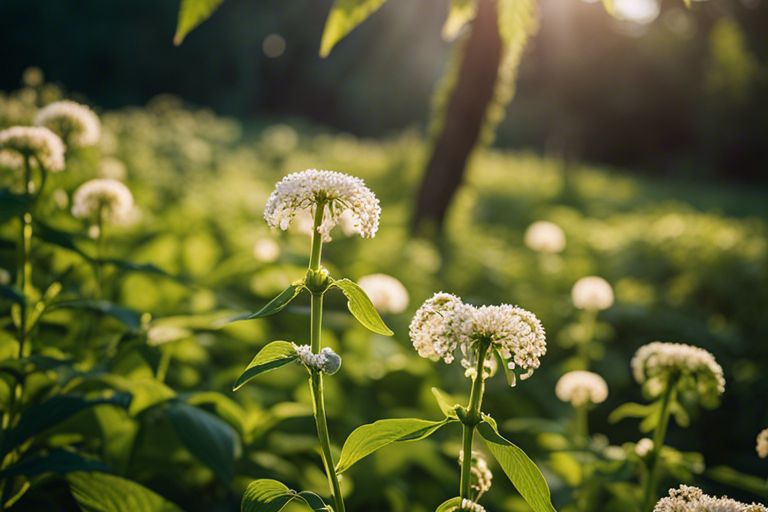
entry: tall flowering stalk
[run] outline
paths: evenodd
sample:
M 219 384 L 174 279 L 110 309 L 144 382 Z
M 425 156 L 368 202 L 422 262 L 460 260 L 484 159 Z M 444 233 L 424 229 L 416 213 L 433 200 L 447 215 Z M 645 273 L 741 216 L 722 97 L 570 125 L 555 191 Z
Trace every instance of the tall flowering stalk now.
M 358 285 L 347 279 L 334 280 L 321 264 L 323 243 L 331 241 L 331 230 L 345 218 L 348 230 L 366 238 L 372 238 L 378 229 L 380 210 L 379 201 L 360 179 L 336 172 L 311 169 L 289 175 L 278 182 L 266 205 L 264 218 L 271 227 L 286 230 L 297 216 L 308 210 L 313 218 L 311 249 L 307 273 L 303 279 L 295 282 L 259 311 L 243 318 L 260 318 L 280 311 L 302 291 L 309 291 L 311 303 L 310 345 L 302 345 L 280 341 L 270 343 L 259 352 L 235 384 L 236 390 L 256 375 L 294 361 L 301 363 L 308 371 L 317 434 L 320 446 L 322 460 L 336 512 L 345 512 L 345 506 L 332 453 L 325 406 L 324 376 L 336 373 L 341 365 L 341 358 L 328 347 L 322 347 L 321 339 L 324 294 L 332 288 L 338 288 L 347 297 L 349 310 L 364 326 L 377 333 L 388 335 L 393 334 L 379 316 L 367 295 Z M 293 496 L 313 506 L 320 499 L 308 492 L 296 493 L 277 481 L 255 480 L 249 487 L 244 497 L 244 504 L 265 504 L 281 496 Z M 264 489 L 270 489 L 277 497 L 264 497 Z
M 614 294 L 611 286 L 604 278 L 597 276 L 587 276 L 578 280 L 571 289 L 571 297 L 573 305 L 581 311 L 581 321 L 584 331 L 578 345 L 578 356 L 582 369 L 589 370 L 591 356 L 589 351 L 590 345 L 595 339 L 597 324 L 597 317 L 600 311 L 610 308 L 614 302 Z
M 637 351 L 631 362 L 632 372 L 636 381 L 643 386 L 644 392 L 656 402 L 652 407 L 652 413 L 657 420 L 654 427 L 651 450 L 645 456 L 646 466 L 642 484 L 643 501 L 642 512 L 651 512 L 657 497 L 659 462 L 672 412 L 681 407 L 678 402 L 678 395 L 685 394 L 695 399 L 705 407 L 715 407 L 725 389 L 725 381 L 722 369 L 712 354 L 698 347 L 676 343 L 654 342 L 643 346 Z

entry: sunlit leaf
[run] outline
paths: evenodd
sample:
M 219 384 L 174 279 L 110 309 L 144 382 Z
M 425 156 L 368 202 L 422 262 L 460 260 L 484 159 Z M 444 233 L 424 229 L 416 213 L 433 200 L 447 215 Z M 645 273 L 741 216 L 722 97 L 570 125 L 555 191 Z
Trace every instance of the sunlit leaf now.
M 239 315 L 231 319 L 231 321 L 254 319 L 266 317 L 277 313 L 283 309 L 300 294 L 304 287 L 303 282 L 296 282 L 292 284 L 255 313 L 247 313 Z
M 172 425 L 181 441 L 191 453 L 212 470 L 223 483 L 227 484 L 235 477 L 235 461 L 239 457 L 241 449 L 239 436 L 231 426 L 216 416 L 203 410 L 179 401 L 173 401 L 168 404 L 166 411 Z
M 73 472 L 66 477 L 73 495 L 83 512 L 181 512 L 181 509 L 171 502 L 147 488 L 135 482 L 110 474 L 95 472 Z
M 456 408 L 460 405 L 457 400 L 438 388 L 432 386 L 431 391 L 435 398 L 439 407 L 445 416 L 450 418 L 457 419 Z
M 474 18 L 476 11 L 476 0 L 451 0 L 448 15 L 442 30 L 442 36 L 446 41 L 450 41 L 456 38 L 464 27 Z
M 348 279 L 341 279 L 333 282 L 332 286 L 339 288 L 344 294 L 348 300 L 348 309 L 357 320 L 365 327 L 373 332 L 384 335 L 389 336 L 394 334 L 384 322 L 370 300 L 366 293 L 354 282 Z
M 301 501 L 317 512 L 330 512 L 332 509 L 324 503 L 320 497 L 308 491 L 296 492 L 278 481 L 269 479 L 258 479 L 249 484 L 243 496 L 241 507 L 241 512 L 278 512 L 292 501 Z
M 462 502 L 462 498 L 458 497 L 454 497 L 444 502 L 438 506 L 435 512 L 452 512 L 458 509 Z
M 621 405 L 611 412 L 608 418 L 609 422 L 614 423 L 626 418 L 644 418 L 653 412 L 654 408 L 654 404 L 645 404 L 633 403 L 629 402 Z
M 46 454 L 36 454 L 29 456 L 23 458 L 3 471 L 0 471 L 0 478 L 23 475 L 28 477 L 48 473 L 64 474 L 76 471 L 92 471 L 109 472 L 110 468 L 99 460 L 86 458 L 74 452 L 62 449 L 55 449 Z
M 551 503 L 550 491 L 547 483 L 538 467 L 521 449 L 504 438 L 487 422 L 481 422 L 478 426 L 478 431 L 484 440 L 487 447 L 499 464 L 512 483 L 534 512 L 557 512 Z
M 359 427 L 352 432 L 345 442 L 336 469 L 338 475 L 344 472 L 361 459 L 390 444 L 403 441 L 414 441 L 426 438 L 443 426 L 456 420 L 447 418 L 439 421 L 432 421 L 413 418 L 404 418 L 400 419 L 385 419 Z
M 174 38 L 174 45 L 180 45 L 188 33 L 210 17 L 223 2 L 223 0 L 181 0 L 176 32 Z
M 386 0 L 335 0 L 327 19 L 321 40 L 320 55 L 324 57 L 328 56 L 335 45 L 355 28 L 366 20 L 371 15 L 383 5 Z
M 286 365 L 297 359 L 298 355 L 292 343 L 285 341 L 273 341 L 261 349 L 238 378 L 233 387 L 233 391 L 237 390 L 253 378 L 260 374 Z

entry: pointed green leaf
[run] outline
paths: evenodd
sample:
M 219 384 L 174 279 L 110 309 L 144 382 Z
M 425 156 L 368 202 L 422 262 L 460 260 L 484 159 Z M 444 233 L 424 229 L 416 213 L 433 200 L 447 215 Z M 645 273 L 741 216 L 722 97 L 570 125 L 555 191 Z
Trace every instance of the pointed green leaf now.
M 203 22 L 208 19 L 223 2 L 223 0 L 181 0 L 176 32 L 174 38 L 174 44 L 178 46 L 182 43 L 187 34 Z
M 611 412 L 608 418 L 610 423 L 615 423 L 626 418 L 642 418 L 646 417 L 652 413 L 654 409 L 654 404 L 642 404 L 629 402 L 621 405 Z
M 486 445 L 512 483 L 534 512 L 557 512 L 551 503 L 550 490 L 540 470 L 530 458 L 519 448 L 504 438 L 487 422 L 481 422 L 478 426 L 478 431 L 484 439 Z
M 235 461 L 240 455 L 241 449 L 239 436 L 231 426 L 216 416 L 203 410 L 179 401 L 169 402 L 167 413 L 171 423 L 180 439 L 192 454 L 212 470 L 223 483 L 227 484 L 233 480 L 235 475 Z
M 468 24 L 475 17 L 476 9 L 476 0 L 451 0 L 448 15 L 442 30 L 442 36 L 445 41 L 453 41 L 459 34 L 462 28 Z
M 86 458 L 74 452 L 62 449 L 55 449 L 44 455 L 36 454 L 24 457 L 20 460 L 6 469 L 0 472 L 0 478 L 22 475 L 28 477 L 48 473 L 65 474 L 76 471 L 92 471 L 109 472 L 110 468 L 99 460 Z
M 135 482 L 110 474 L 95 472 L 73 472 L 66 477 L 73 495 L 83 512 L 181 512 L 181 509 L 171 502 L 147 488 Z
M 364 21 L 384 4 L 385 0 L 335 0 L 326 22 L 322 37 L 320 52 L 321 57 L 327 57 L 335 45 L 350 32 Z
M 497 361 L 499 367 L 502 368 L 507 384 L 513 388 L 516 384 L 516 377 L 513 371 L 509 367 L 508 363 L 495 347 L 494 350 L 494 354 Z
M 457 400 L 443 391 L 436 387 L 432 387 L 431 391 L 435 398 L 439 407 L 445 416 L 450 418 L 457 419 L 456 408 L 460 406 Z
M 359 427 L 352 432 L 345 442 L 335 471 L 340 475 L 361 459 L 394 442 L 414 441 L 426 438 L 443 426 L 456 420 L 448 419 L 433 421 L 411 418 L 404 418 L 400 419 L 385 419 Z
M 284 508 L 287 504 L 296 498 L 296 493 L 280 482 L 275 480 L 267 479 L 260 479 L 254 481 L 249 484 L 243 496 L 241 507 L 241 512 L 278 512 Z
M 462 502 L 462 498 L 458 497 L 454 497 L 446 501 L 439 505 L 435 512 L 452 512 L 459 509 Z
M 332 286 L 339 288 L 344 294 L 348 300 L 348 309 L 357 320 L 365 327 L 373 332 L 384 335 L 389 336 L 394 334 L 384 322 L 373 305 L 370 299 L 362 289 L 354 282 L 348 279 L 342 279 L 333 282 Z
M 297 359 L 298 355 L 292 343 L 285 341 L 272 341 L 260 350 L 234 384 L 233 391 L 237 390 L 256 376 L 260 374 L 286 365 Z
M 254 313 L 248 313 L 237 316 L 229 320 L 230 322 L 261 318 L 274 314 L 282 310 L 292 301 L 297 297 L 304 288 L 303 282 L 294 282 L 287 288 L 260 309 Z

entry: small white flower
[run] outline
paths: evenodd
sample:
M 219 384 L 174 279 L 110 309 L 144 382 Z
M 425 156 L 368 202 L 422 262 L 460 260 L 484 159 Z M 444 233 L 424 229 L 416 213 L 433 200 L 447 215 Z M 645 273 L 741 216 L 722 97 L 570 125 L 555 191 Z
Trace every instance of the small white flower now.
M 30 158 L 32 164 L 41 164 L 47 171 L 56 172 L 63 171 L 65 166 L 64 154 L 65 150 L 64 144 L 58 136 L 46 127 L 37 127 L 15 126 L 0 131 L 0 153 L 9 152 L 18 156 L 22 159 L 15 159 L 9 156 L 5 156 L 6 163 L 15 163 L 12 168 L 19 168 L 23 163 L 23 156 Z
M 87 106 L 68 100 L 62 100 L 50 104 L 40 110 L 35 119 L 35 124 L 39 126 L 45 126 L 57 134 L 70 145 L 74 147 L 86 147 L 95 145 L 99 139 L 101 131 L 101 126 L 98 116 Z
M 336 354 L 333 350 L 327 347 L 322 348 L 318 354 L 313 353 L 310 345 L 298 345 L 294 343 L 293 346 L 297 353 L 301 363 L 308 368 L 313 369 L 331 375 L 338 371 L 342 363 L 341 357 Z
M 754 503 L 750 504 L 742 503 L 725 497 L 719 498 L 706 495 L 701 489 L 690 486 L 682 485 L 677 489 L 669 489 L 669 496 L 661 499 L 656 505 L 653 512 L 768 512 L 768 508 L 762 505 Z
M 710 352 L 694 346 L 677 343 L 653 342 L 640 347 L 631 360 L 631 366 L 634 378 L 654 399 L 664 390 L 666 381 L 671 378 L 676 378 L 680 389 L 696 393 L 703 404 L 709 406 L 714 405 L 725 390 L 725 381 L 721 367 Z
M 0 268 L 0 285 L 9 285 L 11 282 L 11 276 L 8 270 L 4 269 L 5 268 Z
M 98 168 L 98 176 L 101 178 L 120 180 L 124 180 L 127 174 L 126 167 L 124 163 L 118 159 L 113 157 L 105 157 L 100 162 Z
M 759 433 L 757 437 L 756 444 L 756 449 L 757 453 L 760 458 L 768 458 L 768 427 Z
M 438 292 L 426 301 L 422 305 L 416 312 L 409 326 L 409 333 L 414 347 L 420 356 L 435 361 L 442 359 L 446 363 L 451 363 L 454 359 L 454 353 L 459 346 L 467 341 L 464 324 L 467 316 L 466 312 L 467 306 L 456 296 L 448 293 Z
M 641 438 L 636 444 L 634 449 L 636 454 L 640 457 L 645 457 L 653 450 L 654 444 L 652 440 L 648 438 Z
M 488 492 L 492 485 L 493 475 L 488 466 L 486 459 L 478 451 L 472 451 L 471 456 L 471 488 L 476 492 L 475 500 L 479 500 L 482 495 Z M 464 452 L 462 449 L 459 454 L 458 462 L 460 466 L 464 463 Z
M 404 312 L 409 303 L 409 295 L 404 285 L 397 279 L 391 276 L 384 274 L 372 274 L 364 276 L 359 279 L 358 284 L 368 295 L 376 309 L 383 313 L 398 314 Z
M 281 252 L 279 244 L 274 240 L 270 238 L 261 238 L 254 243 L 253 250 L 253 255 L 256 260 L 261 262 L 268 263 L 276 261 L 279 257 Z
M 462 499 L 459 510 L 469 512 L 486 512 L 486 509 L 481 505 L 475 502 L 468 499 Z
M 532 250 L 545 253 L 558 253 L 564 251 L 566 244 L 566 238 L 564 232 L 557 224 L 546 221 L 537 221 L 530 225 L 525 232 L 524 239 L 525 244 Z
M 598 404 L 603 402 L 607 399 L 608 393 L 608 387 L 606 381 L 599 375 L 595 373 L 587 371 L 572 371 L 561 376 L 556 385 L 555 392 L 558 398 L 564 402 L 570 402 L 575 408 L 587 404 Z
M 614 299 L 614 294 L 611 285 L 603 278 L 596 276 L 589 276 L 579 279 L 574 285 L 571 292 L 572 301 L 575 307 L 579 309 L 592 310 L 604 310 L 609 308 L 613 305 Z
M 110 179 L 95 179 L 84 183 L 74 193 L 73 200 L 72 215 L 78 218 L 94 221 L 100 211 L 104 219 L 116 224 L 125 224 L 131 220 L 133 208 L 133 197 L 129 189 L 119 181 Z
M 264 215 L 266 221 L 270 227 L 286 230 L 298 213 L 304 211 L 314 213 L 318 204 L 322 204 L 324 211 L 323 220 L 317 230 L 325 242 L 331 239 L 330 232 L 339 222 L 345 211 L 352 212 L 354 231 L 364 238 L 372 238 L 377 232 L 381 210 L 377 198 L 361 179 L 333 171 L 310 169 L 288 175 L 278 182 L 267 202 Z

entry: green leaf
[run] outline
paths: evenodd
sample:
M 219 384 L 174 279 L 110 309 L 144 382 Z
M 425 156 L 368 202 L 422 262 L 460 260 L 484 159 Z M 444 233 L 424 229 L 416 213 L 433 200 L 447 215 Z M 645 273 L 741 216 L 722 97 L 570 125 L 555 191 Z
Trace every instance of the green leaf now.
M 316 494 L 312 492 L 308 491 L 302 491 L 298 493 L 298 497 L 308 505 L 313 511 L 320 512 L 333 512 L 333 510 L 330 506 L 325 504 L 321 498 Z
M 233 391 L 237 390 L 253 378 L 260 374 L 286 365 L 296 360 L 299 357 L 292 343 L 285 341 L 273 341 L 261 349 L 253 359 L 234 384 Z
M 705 475 L 709 478 L 717 482 L 724 484 L 764 497 L 768 497 L 768 487 L 764 478 L 751 475 L 740 472 L 730 467 L 724 466 L 716 466 L 706 471 Z
M 654 404 L 642 404 L 629 402 L 621 405 L 609 414 L 608 419 L 610 423 L 615 423 L 626 418 L 642 418 L 646 417 L 652 413 L 654 408 Z
M 83 236 L 75 233 L 70 233 L 53 227 L 39 221 L 35 221 L 33 233 L 39 239 L 62 248 L 75 252 L 86 260 L 91 261 L 91 257 L 78 247 L 77 240 L 83 239 Z
M 4 222 L 14 217 L 21 215 L 27 211 L 28 211 L 31 202 L 29 196 L 22 194 L 16 194 L 7 189 L 0 189 L 0 222 Z
M 128 328 L 135 331 L 139 330 L 141 326 L 141 314 L 135 311 L 104 300 L 98 300 L 85 299 L 70 301 L 58 302 L 52 305 L 49 309 L 83 309 L 95 312 L 112 317 L 124 324 Z
M 557 512 L 551 503 L 550 491 L 547 483 L 538 467 L 521 449 L 504 438 L 486 422 L 481 422 L 478 426 L 478 431 L 483 438 L 486 445 L 512 483 L 534 512 Z
M 256 312 L 239 315 L 231 319 L 230 322 L 261 318 L 274 314 L 282 310 L 292 301 L 297 297 L 304 288 L 303 282 L 295 282 L 264 306 Z
M 208 19 L 223 2 L 223 0 L 181 0 L 176 32 L 174 38 L 174 44 L 178 46 L 182 43 L 187 34 L 203 22 Z
M 241 507 L 241 512 L 277 512 L 281 510 L 290 502 L 296 498 L 296 493 L 280 482 L 275 480 L 267 479 L 260 479 L 254 481 L 249 484 L 243 496 Z
M 448 15 L 442 30 L 442 36 L 445 41 L 452 41 L 457 37 L 462 29 L 475 17 L 477 4 L 475 0 L 451 0 Z
M 675 400 L 670 405 L 672 414 L 678 426 L 685 428 L 689 426 L 691 422 L 690 417 L 688 413 L 683 406 L 679 402 Z
M 387 336 L 391 336 L 394 334 L 384 322 L 373 305 L 370 299 L 360 287 L 354 282 L 348 279 L 342 279 L 333 282 L 332 286 L 339 288 L 344 294 L 348 300 L 348 309 L 357 320 L 365 327 L 373 332 Z
M 235 478 L 235 461 L 240 455 L 241 450 L 239 437 L 231 426 L 216 416 L 203 410 L 179 401 L 173 401 L 168 404 L 167 413 L 173 427 L 176 431 L 180 439 L 191 453 L 212 470 L 223 483 L 228 484 Z
M 364 21 L 384 4 L 385 0 L 335 0 L 326 22 L 321 41 L 320 56 L 327 57 L 335 45 L 349 33 Z
M 77 453 L 62 449 L 55 449 L 44 455 L 37 454 L 25 457 L 16 463 L 4 470 L 0 472 L 0 478 L 23 475 L 28 477 L 46 473 L 65 474 L 76 471 L 94 471 L 109 472 L 110 468 L 105 464 L 98 460 L 85 458 Z
M 16 427 L 7 432 L 3 438 L 0 447 L 0 454 L 4 455 L 28 439 L 56 425 L 83 410 L 98 405 L 109 404 L 124 408 L 128 407 L 131 399 L 129 394 L 117 393 L 110 397 L 88 399 L 82 396 L 70 395 L 58 395 L 38 404 L 31 406 L 25 411 Z
M 439 505 L 435 512 L 452 512 L 458 509 L 462 502 L 462 498 L 458 497 L 454 497 L 446 501 Z
M 73 472 L 66 477 L 73 495 L 83 512 L 182 512 L 179 507 L 147 488 L 135 482 L 110 474 L 95 472 Z
M 335 471 L 340 475 L 361 459 L 394 442 L 414 441 L 426 438 L 448 423 L 456 421 L 448 418 L 438 421 L 433 421 L 412 418 L 386 419 L 359 427 L 352 432 L 345 442 Z
M 499 367 L 502 368 L 507 384 L 511 387 L 514 387 L 516 384 L 516 377 L 513 371 L 509 367 L 508 363 L 495 347 L 494 347 L 493 351 Z
M 435 398 L 439 407 L 445 416 L 449 418 L 458 419 L 456 408 L 461 406 L 460 405 L 457 400 L 443 391 L 436 387 L 432 387 L 431 391 Z

